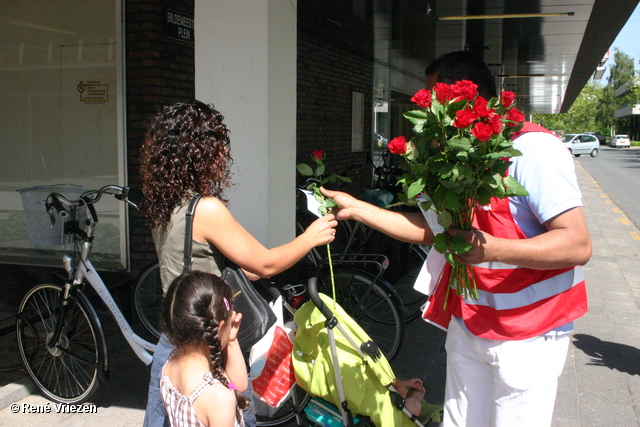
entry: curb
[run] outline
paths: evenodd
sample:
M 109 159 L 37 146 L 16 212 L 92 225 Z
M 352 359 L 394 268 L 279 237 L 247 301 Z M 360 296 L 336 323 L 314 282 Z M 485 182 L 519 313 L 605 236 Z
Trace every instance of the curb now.
M 0 410 L 3 410 L 13 403 L 15 403 L 27 397 L 37 390 L 37 386 L 33 382 L 27 375 L 14 382 L 0 388 Z

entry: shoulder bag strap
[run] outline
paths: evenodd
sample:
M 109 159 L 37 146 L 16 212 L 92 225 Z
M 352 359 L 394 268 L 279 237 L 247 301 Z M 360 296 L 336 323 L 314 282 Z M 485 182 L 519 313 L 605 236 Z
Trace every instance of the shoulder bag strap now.
M 192 259 L 192 240 L 193 218 L 198 201 L 203 197 L 199 194 L 196 194 L 190 201 L 187 207 L 185 215 L 186 222 L 185 225 L 184 250 L 183 267 L 183 274 L 187 272 L 191 271 Z

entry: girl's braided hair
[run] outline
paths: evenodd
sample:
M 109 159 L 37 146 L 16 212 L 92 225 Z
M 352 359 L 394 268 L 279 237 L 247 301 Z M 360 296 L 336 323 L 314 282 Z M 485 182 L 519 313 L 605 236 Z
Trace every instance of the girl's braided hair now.
M 148 202 L 146 210 L 146 222 L 153 229 L 167 229 L 173 210 L 178 206 L 185 204 L 194 192 L 206 197 L 213 196 L 227 202 L 223 195 L 224 191 L 231 186 L 229 169 L 232 162 L 229 150 L 229 130 L 223 122 L 224 118 L 215 107 L 196 100 L 189 103 L 179 103 L 167 106 L 149 121 L 141 149 L 140 164 L 140 172 L 143 180 L 142 191 Z
M 199 345 L 205 342 L 208 346 L 210 355 L 209 364 L 213 377 L 226 386 L 230 383 L 223 372 L 226 361 L 222 351 L 218 328 L 221 321 L 227 322 L 232 310 L 233 296 L 231 288 L 219 277 L 213 274 L 197 271 L 192 271 L 176 278 L 170 286 L 164 299 L 160 325 L 161 331 L 166 334 L 171 343 L 179 349 L 188 345 Z M 248 405 L 248 401 L 242 394 L 235 390 L 238 407 L 244 410 Z M 230 306 L 225 305 L 225 297 Z

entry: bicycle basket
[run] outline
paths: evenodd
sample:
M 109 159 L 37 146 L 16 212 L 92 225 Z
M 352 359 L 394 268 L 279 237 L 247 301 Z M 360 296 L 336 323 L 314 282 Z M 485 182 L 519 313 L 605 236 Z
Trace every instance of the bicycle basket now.
M 18 190 L 21 194 L 26 221 L 29 240 L 34 244 L 38 246 L 54 246 L 63 245 L 72 242 L 73 238 L 73 234 L 65 234 L 65 224 L 71 221 L 81 219 L 71 214 L 62 216 L 54 209 L 50 215 L 46 210 L 45 204 L 48 195 L 53 192 L 59 193 L 69 199 L 77 199 L 84 191 L 81 186 L 67 185 L 58 185 L 40 186 Z M 85 215 L 81 208 L 82 215 Z

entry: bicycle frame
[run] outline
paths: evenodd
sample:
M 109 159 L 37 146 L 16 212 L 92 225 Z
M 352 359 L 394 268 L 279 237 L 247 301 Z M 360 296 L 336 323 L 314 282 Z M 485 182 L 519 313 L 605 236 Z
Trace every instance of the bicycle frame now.
M 135 333 L 117 305 L 97 271 L 90 261 L 86 257 L 91 249 L 91 242 L 84 242 L 82 248 L 81 256 L 75 274 L 73 285 L 76 286 L 82 284 L 86 280 L 101 298 L 118 325 L 121 332 L 131 348 L 140 360 L 148 366 L 151 362 L 156 345 L 145 340 Z

